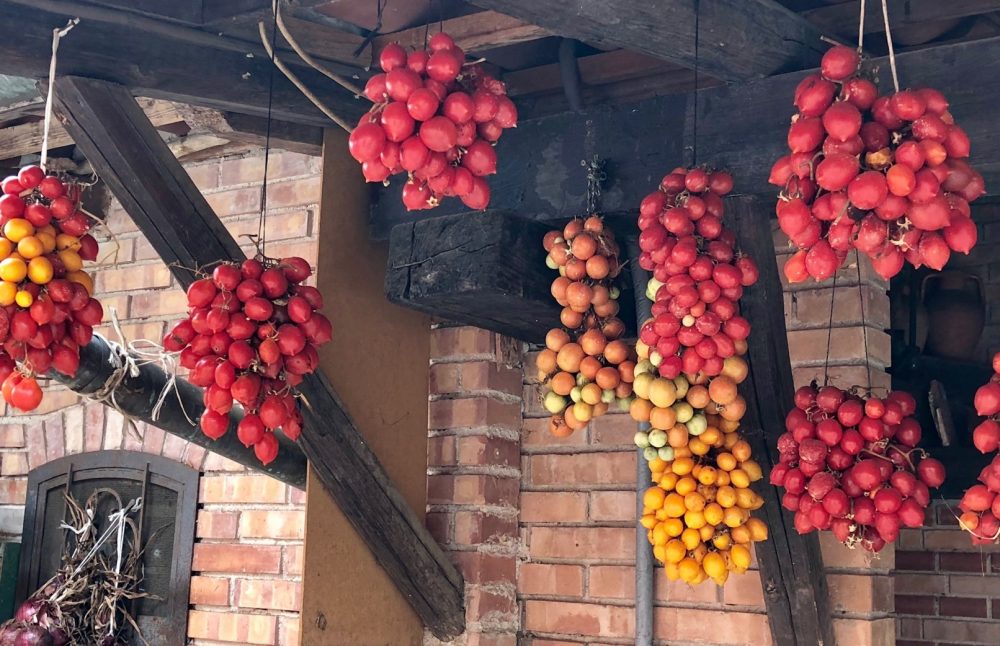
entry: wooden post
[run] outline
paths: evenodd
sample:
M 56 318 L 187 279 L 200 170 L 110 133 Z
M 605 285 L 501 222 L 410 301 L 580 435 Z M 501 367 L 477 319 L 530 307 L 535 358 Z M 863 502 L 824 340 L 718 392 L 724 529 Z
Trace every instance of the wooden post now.
M 766 503 L 757 513 L 769 527 L 769 540 L 755 544 L 771 631 L 775 646 L 831 646 L 835 644 L 826 582 L 817 534 L 799 535 L 794 527 L 792 515 L 780 507 L 781 496 L 777 488 L 768 483 L 770 468 L 779 461 L 775 441 L 784 431 L 784 418 L 793 405 L 793 383 L 785 327 L 782 286 L 779 279 L 769 216 L 769 208 L 753 196 L 727 199 L 727 222 L 736 233 L 738 248 L 750 255 L 759 266 L 760 276 L 756 285 L 746 289 L 740 303 L 741 313 L 754 325 L 748 343 L 749 376 L 741 389 L 747 394 L 747 414 L 743 421 L 744 433 L 755 457 L 764 469 L 764 479 L 754 486 Z
M 184 287 L 195 278 L 185 267 L 200 267 L 222 260 L 243 259 L 243 254 L 125 87 L 108 82 L 76 77 L 64 77 L 56 80 L 57 107 L 68 132 Z M 350 520 L 378 562 L 430 630 L 443 639 L 459 634 L 464 628 L 463 579 L 423 525 L 421 519 L 396 488 L 366 439 L 361 435 L 327 377 L 320 371 L 307 377 L 299 389 L 310 405 L 302 407 L 305 421 L 300 443 L 319 481 Z M 393 339 L 372 339 L 371 343 L 393 344 Z M 379 383 L 364 383 L 366 388 L 377 389 Z M 426 377 L 426 362 L 421 368 L 422 379 Z M 425 446 L 420 451 L 421 461 L 427 453 Z M 387 427 L 393 419 L 381 419 Z

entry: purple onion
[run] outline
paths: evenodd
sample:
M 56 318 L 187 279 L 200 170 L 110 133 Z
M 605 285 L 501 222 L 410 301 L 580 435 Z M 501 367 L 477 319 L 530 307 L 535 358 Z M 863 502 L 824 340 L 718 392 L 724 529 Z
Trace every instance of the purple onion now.
M 30 624 L 21 629 L 17 637 L 14 642 L 14 646 L 52 646 L 52 639 L 48 632 L 39 626 Z
M 67 633 L 61 627 L 53 627 L 49 629 L 49 635 L 52 640 L 52 646 L 66 646 L 70 641 Z
M 15 614 L 15 619 L 24 622 L 33 622 L 41 607 L 42 601 L 35 598 L 30 598 L 19 606 Z

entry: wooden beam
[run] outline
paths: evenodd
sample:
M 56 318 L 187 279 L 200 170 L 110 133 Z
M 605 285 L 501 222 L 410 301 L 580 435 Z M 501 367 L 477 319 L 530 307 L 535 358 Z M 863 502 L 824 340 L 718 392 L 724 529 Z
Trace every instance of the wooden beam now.
M 918 24 L 966 17 L 995 11 L 999 8 L 995 0 L 951 0 L 945 3 L 938 0 L 888 0 L 888 9 L 893 31 Z M 848 2 L 819 7 L 800 13 L 803 17 L 827 33 L 857 38 L 859 10 L 857 2 Z M 880 1 L 866 4 L 865 34 L 885 32 Z
M 58 108 L 71 135 L 178 280 L 185 287 L 196 277 L 183 267 L 200 267 L 222 260 L 241 259 L 245 256 L 125 88 L 107 82 L 68 76 L 56 81 Z M 326 490 L 333 496 L 372 552 L 428 628 L 441 639 L 452 637 L 464 630 L 464 592 L 462 578 L 393 484 L 354 424 L 322 371 L 306 377 L 299 389 L 308 404 L 302 407 L 305 422 L 300 444 Z
M 162 18 L 191 25 L 199 25 L 201 21 L 203 0 L 89 0 L 93 4 L 105 6 L 110 8 L 127 10 L 132 13 L 158 18 Z
M 267 112 L 271 66 L 259 43 L 249 43 L 194 29 L 100 7 L 56 0 L 12 0 L 0 4 L 0 72 L 40 79 L 47 77 L 51 50 L 52 28 L 64 26 L 68 17 L 77 15 L 85 19 L 60 44 L 59 73 L 109 79 L 125 85 L 136 95 L 178 101 L 229 111 L 264 116 Z M 326 127 L 330 121 L 276 70 L 274 76 L 273 115 L 275 119 Z M 361 116 L 365 108 L 360 101 L 313 70 L 296 66 L 295 72 L 329 106 L 350 122 Z M 339 65 L 335 71 L 350 75 L 357 70 Z
M 0 159 L 6 159 L 37 152 L 42 148 L 44 125 L 42 121 L 38 121 L 0 129 Z M 152 124 L 158 128 L 184 122 L 183 116 L 179 111 L 178 106 L 172 102 L 152 99 L 138 99 L 140 106 L 146 113 Z M 49 148 L 53 149 L 73 144 L 73 140 L 60 123 L 52 123 L 49 136 Z
M 786 412 L 791 409 L 794 386 L 788 352 L 782 289 L 775 257 L 769 215 L 773 210 L 770 205 L 752 197 L 737 197 L 726 200 L 727 221 L 736 235 L 738 248 L 755 258 L 760 268 L 759 281 L 747 290 L 740 302 L 741 313 L 755 326 L 748 340 L 749 377 L 741 386 L 741 392 L 747 392 L 748 414 L 743 420 L 743 432 L 764 472 L 764 478 L 753 487 L 764 499 L 764 506 L 754 514 L 763 518 L 769 529 L 769 539 L 755 545 L 769 621 L 775 646 L 814 646 L 818 644 L 835 644 L 826 580 L 817 534 L 801 535 L 795 529 L 792 514 L 782 509 L 780 491 L 767 482 L 771 466 L 778 463 L 777 438 L 783 431 Z
M 547 330 L 557 324 L 560 308 L 551 297 L 550 284 L 555 274 L 545 266 L 545 252 L 540 243 L 549 226 L 507 214 L 490 214 L 453 215 L 400 225 L 393 229 L 390 239 L 390 251 L 385 280 L 385 293 L 389 301 L 451 321 L 473 325 L 532 342 L 542 342 Z
M 440 30 L 449 34 L 462 49 L 468 52 L 478 52 L 498 47 L 540 39 L 552 35 L 547 30 L 516 18 L 493 11 L 481 12 L 433 23 L 429 30 L 432 35 Z M 407 48 L 423 47 L 428 32 L 426 25 L 378 36 L 374 43 L 375 52 L 379 51 L 390 43 L 397 42 Z
M 536 0 L 472 0 L 475 5 L 504 13 L 543 27 L 556 34 L 576 39 L 603 48 L 627 48 L 691 68 L 696 65 L 707 75 L 730 81 L 738 81 L 812 66 L 817 63 L 825 46 L 819 39 L 819 29 L 773 0 L 721 0 L 700 3 L 687 0 L 667 0 L 655 3 L 636 3 L 629 0 L 584 0 L 556 5 Z M 696 6 L 700 34 L 697 55 L 695 49 Z
M 586 85 L 600 85 L 625 81 L 656 74 L 685 73 L 689 70 L 662 60 L 648 57 L 626 49 L 613 50 L 578 58 L 577 63 L 582 83 Z M 509 95 L 514 96 L 556 91 L 562 91 L 559 64 L 554 63 L 510 72 L 503 75 L 503 79 L 507 85 Z
M 190 127 L 193 134 L 203 134 L 215 136 L 232 142 L 249 145 L 264 146 L 267 142 L 269 133 L 271 147 L 317 156 L 322 153 L 323 128 L 272 120 L 269 125 L 266 118 L 190 106 L 180 106 L 179 110 L 186 124 Z
M 253 470 L 261 472 L 302 490 L 306 483 L 307 461 L 300 447 L 282 435 L 278 435 L 279 451 L 277 458 L 266 466 L 261 464 L 252 449 L 245 448 L 236 436 L 236 427 L 244 415 L 237 405 L 229 415 L 229 431 L 218 440 L 211 440 L 201 430 L 197 422 L 205 407 L 202 400 L 202 391 L 183 379 L 177 379 L 172 387 L 176 390 L 164 399 L 155 421 L 152 415 L 153 405 L 171 378 L 160 366 L 138 360 L 138 376 L 128 376 L 116 389 L 115 401 L 121 411 L 130 417 L 156 427 L 232 460 Z M 89 344 L 80 349 L 80 368 L 72 379 L 53 370 L 50 375 L 71 390 L 84 395 L 92 394 L 103 388 L 116 369 L 110 360 L 112 353 L 111 344 L 96 334 Z
M 697 103 L 697 160 L 730 169 L 735 179 L 737 193 L 776 195 L 777 189 L 767 183 L 768 171 L 775 160 L 787 153 L 786 134 L 793 111 L 792 99 L 795 87 L 808 72 L 797 72 L 741 85 L 704 89 L 696 100 L 694 94 L 663 96 L 633 104 L 594 107 L 579 114 L 569 113 L 523 121 L 514 129 L 506 131 L 498 144 L 498 174 L 489 178 L 492 191 L 491 209 L 512 211 L 532 219 L 571 218 L 583 209 L 587 181 L 578 164 L 596 152 L 609 161 L 608 178 L 601 197 L 601 210 L 610 214 L 634 211 L 640 197 L 657 185 L 663 173 L 680 163 L 689 162 Z M 984 175 L 987 187 L 1000 185 L 1000 139 L 994 136 L 1000 98 L 1000 79 L 984 61 L 1000 59 L 1000 37 L 919 50 L 896 55 L 904 84 L 940 88 L 951 101 L 951 111 L 972 140 L 971 164 Z M 399 200 L 400 183 L 394 183 L 381 194 L 372 216 L 372 235 L 385 239 L 395 224 L 466 211 L 460 202 L 449 199 L 436 209 L 419 213 L 406 212 Z M 876 59 L 882 88 L 892 88 L 886 59 Z

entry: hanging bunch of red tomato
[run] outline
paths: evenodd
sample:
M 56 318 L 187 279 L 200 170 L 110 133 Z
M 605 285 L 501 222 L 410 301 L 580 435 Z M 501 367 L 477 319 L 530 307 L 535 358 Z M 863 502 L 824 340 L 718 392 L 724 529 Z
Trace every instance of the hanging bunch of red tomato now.
M 972 535 L 972 543 L 976 545 L 992 544 L 1000 540 L 1000 454 L 996 454 L 988 465 L 978 475 L 979 483 L 966 490 L 959 504 L 962 513 L 959 519 L 960 526 Z M 993 356 L 992 364 L 994 373 L 989 382 L 978 389 L 974 401 L 977 414 L 986 418 L 973 431 L 973 442 L 977 449 L 984 454 L 995 453 L 1000 449 L 1000 387 L 1000 352 Z
M 98 243 L 88 232 L 93 222 L 80 208 L 81 186 L 44 172 L 38 165 L 22 167 L 17 175 L 5 178 L 0 185 L 0 341 L 0 381 L 5 402 L 18 409 L 31 412 L 40 404 L 43 395 L 35 377 L 52 368 L 67 376 L 74 376 L 79 366 L 79 349 L 90 342 L 94 327 L 103 320 L 103 307 L 93 297 L 93 280 L 83 269 L 83 262 L 97 260 Z
M 238 437 L 245 446 L 253 446 L 258 459 L 266 465 L 276 457 L 279 445 L 273 432 L 279 429 L 290 439 L 296 440 L 301 430 L 302 416 L 298 407 L 296 386 L 318 366 L 317 348 L 332 339 L 332 324 L 321 312 L 323 301 L 320 291 L 303 283 L 312 273 L 309 264 L 299 256 L 277 260 L 259 258 L 215 266 L 211 277 L 194 281 L 187 290 L 188 316 L 167 333 L 162 343 L 166 351 L 180 351 L 180 364 L 190 370 L 188 381 L 203 388 L 205 409 L 200 419 L 200 428 L 209 438 L 218 439 L 228 431 L 230 411 L 235 403 L 242 404 L 245 413 L 237 428 Z
M 777 441 L 780 460 L 770 473 L 770 484 L 785 488 L 782 506 L 795 513 L 794 523 L 798 533 L 805 534 L 817 530 L 829 530 L 844 544 L 877 552 L 897 539 L 901 527 L 915 528 L 924 525 L 926 509 L 930 502 L 930 489 L 939 487 L 945 479 L 944 465 L 917 447 L 923 433 L 915 417 L 916 402 L 910 393 L 892 391 L 883 399 L 871 396 L 862 397 L 828 384 L 824 387 L 804 386 L 795 392 L 795 406 L 786 417 L 786 431 Z
M 820 72 L 806 77 L 796 88 L 794 102 L 797 109 L 787 136 L 790 153 L 775 162 L 768 181 L 783 189 L 777 205 L 778 224 L 798 250 L 783 267 L 789 282 L 800 282 L 811 276 L 820 282 L 833 276 L 852 247 L 870 258 L 877 273 L 887 279 L 897 274 L 905 263 L 941 270 L 953 251 L 967 254 L 977 242 L 976 224 L 972 221 L 969 204 L 985 192 L 983 177 L 967 163 L 971 144 L 965 132 L 956 124 L 943 93 L 933 89 L 903 90 L 881 97 L 875 84 L 861 74 L 861 56 L 852 48 L 837 45 L 823 56 Z
M 351 134 L 348 144 L 352 155 L 360 164 L 368 182 L 384 182 L 392 175 L 406 172 L 409 177 L 402 190 L 402 201 L 408 210 L 434 209 L 444 197 L 458 197 L 470 209 L 484 210 L 490 201 L 490 189 L 485 177 L 496 173 L 497 158 L 494 146 L 504 130 L 517 125 L 517 109 L 507 96 L 505 84 L 487 74 L 477 65 L 466 65 L 465 52 L 443 31 L 430 38 L 426 48 L 407 53 L 399 44 L 390 44 L 381 51 L 379 61 L 383 73 L 373 75 L 363 91 L 374 104 Z

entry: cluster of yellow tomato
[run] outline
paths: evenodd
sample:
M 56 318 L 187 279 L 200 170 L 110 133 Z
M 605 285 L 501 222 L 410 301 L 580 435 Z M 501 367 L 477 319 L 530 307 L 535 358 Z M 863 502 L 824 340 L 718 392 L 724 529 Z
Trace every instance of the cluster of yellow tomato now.
M 54 262 L 59 262 L 66 272 L 66 280 L 82 284 L 89 293 L 93 294 L 93 280 L 83 269 L 83 260 L 78 252 L 81 245 L 80 238 L 66 233 L 59 233 L 52 224 L 37 228 L 26 219 L 14 218 L 4 224 L 0 241 L 0 306 L 16 305 L 26 308 L 33 303 L 32 291 L 23 289 L 26 280 L 37 285 L 46 285 L 53 279 L 55 272 Z
M 749 487 L 762 478 L 762 467 L 752 459 L 750 444 L 737 432 L 747 406 L 736 387 L 747 377 L 748 366 L 740 355 L 726 358 L 722 373 L 715 377 L 681 375 L 672 380 L 657 375 L 656 358 L 641 341 L 637 345 L 638 357 L 633 385 L 635 397 L 629 412 L 636 421 L 650 423 L 650 430 L 637 432 L 635 442 L 643 450 L 650 467 L 654 485 L 645 491 L 642 524 L 646 529 L 655 557 L 664 564 L 667 577 L 694 585 L 709 579 L 722 586 L 731 572 L 742 573 L 750 566 L 752 542 L 767 540 L 767 524 L 750 514 L 763 505 L 763 498 Z

